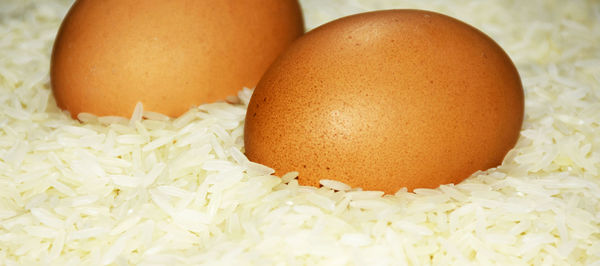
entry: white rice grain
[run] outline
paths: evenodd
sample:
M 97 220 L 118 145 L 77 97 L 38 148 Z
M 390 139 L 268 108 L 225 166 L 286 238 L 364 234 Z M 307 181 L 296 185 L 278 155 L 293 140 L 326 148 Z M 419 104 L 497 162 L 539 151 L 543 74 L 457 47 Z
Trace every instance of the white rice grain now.
M 62 228 L 64 223 L 64 220 L 60 219 L 56 216 L 50 212 L 45 209 L 41 208 L 32 208 L 30 211 L 33 216 L 40 222 L 45 225 L 58 229 Z
M 347 191 L 351 190 L 351 187 L 348 185 L 342 182 L 334 180 L 325 179 L 321 179 L 319 183 L 323 186 L 334 190 L 343 191 Z

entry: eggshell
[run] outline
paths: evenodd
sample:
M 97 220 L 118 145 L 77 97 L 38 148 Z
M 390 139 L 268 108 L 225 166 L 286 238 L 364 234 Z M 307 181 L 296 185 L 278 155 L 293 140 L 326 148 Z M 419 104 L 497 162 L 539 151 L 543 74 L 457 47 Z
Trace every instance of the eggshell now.
M 69 111 L 75 118 L 80 111 L 100 115 L 111 115 L 130 116 L 137 102 L 142 102 L 145 109 L 176 117 L 195 105 L 225 99 L 245 87 L 254 87 L 264 72 L 282 50 L 305 31 L 299 3 L 295 0 L 124 0 L 80 0 L 75 2 L 64 19 L 56 38 L 51 61 L 51 85 L 58 106 Z
M 319 186 L 319 179 L 333 179 L 368 190 L 378 190 L 394 194 L 399 188 L 435 188 L 442 184 L 459 183 L 476 171 L 498 166 L 517 141 L 522 123 L 524 108 L 523 90 L 518 72 L 507 54 L 490 38 L 478 30 L 458 20 L 438 13 L 416 10 L 387 10 L 353 15 L 328 23 L 308 33 L 293 43 L 274 63 L 260 81 L 250 101 L 245 122 L 245 153 L 250 160 L 272 167 L 281 175 L 289 171 L 299 171 L 299 184 Z

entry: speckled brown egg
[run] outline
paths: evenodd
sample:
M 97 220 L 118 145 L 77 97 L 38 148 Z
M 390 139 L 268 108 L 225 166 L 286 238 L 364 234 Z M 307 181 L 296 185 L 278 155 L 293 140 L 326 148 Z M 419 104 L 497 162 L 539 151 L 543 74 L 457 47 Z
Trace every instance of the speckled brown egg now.
M 77 0 L 64 19 L 56 38 L 51 60 L 51 85 L 58 106 L 69 111 L 74 118 L 81 112 L 105 115 L 131 116 L 137 102 L 142 102 L 145 110 L 158 112 L 175 117 L 187 111 L 192 106 L 224 99 L 245 87 L 254 87 L 264 72 L 282 50 L 305 31 L 298 0 L 112 0 Z
M 517 141 L 522 123 L 524 108 L 524 95 L 519 75 L 513 63 L 500 46 L 482 32 L 458 20 L 438 13 L 416 10 L 387 10 L 360 14 L 342 18 L 319 27 L 295 41 L 274 63 L 260 81 L 249 104 L 245 124 L 245 153 L 250 160 L 272 167 L 280 174 L 290 171 L 299 171 L 299 184 L 318 186 L 321 179 L 339 180 L 354 187 L 394 193 L 401 188 L 435 188 L 442 184 L 458 183 L 477 171 L 497 166 Z

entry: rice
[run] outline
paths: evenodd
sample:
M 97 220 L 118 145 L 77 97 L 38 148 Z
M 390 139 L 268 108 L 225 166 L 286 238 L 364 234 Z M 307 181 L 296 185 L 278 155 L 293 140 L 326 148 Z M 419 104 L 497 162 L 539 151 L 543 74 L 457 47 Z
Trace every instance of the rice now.
M 499 167 L 476 173 L 460 184 L 444 185 L 436 189 L 400 190 L 394 195 L 354 188 L 335 180 L 321 180 L 321 188 L 299 186 L 296 171 L 274 178 L 272 168 L 251 162 L 243 155 L 243 121 L 252 90 L 244 87 L 230 102 L 200 105 L 176 119 L 144 110 L 141 104 L 135 107 L 130 118 L 97 116 L 79 113 L 80 123 L 57 108 L 49 87 L 48 69 L 50 52 L 56 31 L 71 2 L 67 0 L 10 0 L 0 2 L 0 197 L 0 265 L 186 265 L 190 264 L 227 265 L 533 265 L 600 265 L 600 47 L 600 3 L 592 0 L 560 1 L 556 0 L 506 1 L 431 0 L 427 1 L 393 0 L 301 0 L 308 29 L 343 15 L 384 8 L 420 8 L 443 12 L 459 18 L 483 30 L 501 44 L 515 61 L 523 80 L 526 96 L 526 117 L 519 141 Z

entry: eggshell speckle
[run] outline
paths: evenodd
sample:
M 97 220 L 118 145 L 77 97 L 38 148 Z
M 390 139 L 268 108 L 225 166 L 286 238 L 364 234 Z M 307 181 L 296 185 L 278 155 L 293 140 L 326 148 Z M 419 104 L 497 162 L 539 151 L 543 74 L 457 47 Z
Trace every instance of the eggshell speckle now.
M 524 106 L 523 90 L 517 70 L 508 56 L 493 40 L 478 30 L 460 21 L 438 13 L 416 10 L 391 10 L 366 13 L 346 17 L 326 24 L 301 37 L 275 61 L 258 84 L 248 107 L 245 125 L 245 152 L 249 159 L 274 168 L 279 175 L 291 171 L 299 171 L 299 184 L 319 186 L 319 179 L 331 179 L 341 181 L 355 187 L 392 193 L 405 186 L 410 190 L 417 188 L 434 188 L 442 184 L 458 183 L 476 171 L 497 166 L 517 141 L 523 118 Z
M 80 0 L 75 2 L 63 22 L 56 38 L 51 60 L 51 85 L 58 106 L 69 111 L 74 118 L 81 112 L 103 115 L 130 116 L 137 102 L 143 102 L 145 110 L 157 112 L 176 117 L 195 105 L 225 99 L 245 87 L 254 87 L 264 72 L 282 50 L 305 31 L 299 3 L 295 0 L 167 0 Z

